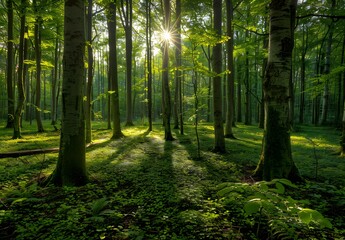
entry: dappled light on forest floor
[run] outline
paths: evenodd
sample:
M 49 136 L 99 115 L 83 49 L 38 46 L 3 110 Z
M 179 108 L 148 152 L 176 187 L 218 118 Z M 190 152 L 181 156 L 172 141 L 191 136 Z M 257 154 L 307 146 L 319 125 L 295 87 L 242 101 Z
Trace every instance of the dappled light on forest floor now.
M 344 182 L 341 176 L 345 171 L 341 164 L 342 158 L 330 154 L 329 147 L 336 148 L 337 144 L 333 138 L 336 132 L 316 128 L 314 135 L 303 131 L 292 133 L 293 156 L 302 174 L 313 181 L 315 174 L 315 155 L 318 161 L 318 180 L 326 180 L 339 186 L 330 192 L 317 183 L 301 186 L 295 191 L 288 182 L 253 185 L 254 181 L 250 177 L 251 169 L 254 169 L 260 155 L 262 136 L 262 130 L 252 126 L 239 125 L 233 130 L 238 140 L 226 139 L 227 153 L 221 155 L 210 152 L 213 142 L 211 125 L 202 124 L 199 128 L 201 139 L 201 157 L 197 157 L 197 147 L 193 126 L 186 124 L 184 136 L 174 131 L 174 141 L 164 142 L 161 126 L 155 125 L 153 132 L 148 132 L 146 126 L 124 127 L 123 132 L 125 137 L 111 141 L 111 130 L 94 130 L 93 142 L 86 150 L 87 168 L 91 182 L 84 187 L 74 188 L 38 187 L 35 181 L 38 175 L 48 175 L 53 171 L 57 158 L 57 153 L 12 159 L 0 159 L 1 189 L 2 210 L 5 217 L 1 226 L 8 227 L 15 223 L 16 235 L 28 239 L 39 236 L 46 239 L 55 239 L 72 236 L 76 239 L 233 239 L 239 238 L 249 239 L 256 234 L 260 237 L 269 236 L 263 229 L 275 221 L 273 231 L 291 230 L 299 234 L 317 234 L 321 231 L 330 236 L 332 230 L 325 231 L 330 226 L 328 220 L 322 218 L 314 212 L 318 218 L 309 221 L 321 221 L 325 229 L 309 231 L 309 227 L 300 221 L 297 215 L 293 215 L 288 209 L 292 207 L 297 213 L 301 207 L 319 207 L 313 197 L 329 196 L 339 202 L 330 209 L 316 208 L 331 219 L 334 226 L 337 221 L 342 227 L 341 216 L 328 214 L 335 211 L 341 213 L 341 198 L 345 201 L 341 191 Z M 0 143 L 9 144 L 13 150 L 20 144 L 8 139 L 2 134 Z M 257 203 L 265 204 L 265 213 L 260 217 L 256 210 Z M 307 138 L 314 139 L 320 146 L 313 147 Z M 281 218 L 277 218 L 277 211 L 285 211 Z M 45 135 L 44 141 L 56 144 Z M 289 195 L 302 201 L 294 201 Z M 51 139 L 57 139 L 54 132 Z M 233 191 L 229 196 L 227 188 Z M 261 217 L 262 225 L 257 224 Z M 1 152 L 5 150 L 0 144 Z M 309 226 L 317 226 L 314 222 Z M 288 222 L 295 224 L 291 227 Z M 277 202 L 286 204 L 281 206 Z

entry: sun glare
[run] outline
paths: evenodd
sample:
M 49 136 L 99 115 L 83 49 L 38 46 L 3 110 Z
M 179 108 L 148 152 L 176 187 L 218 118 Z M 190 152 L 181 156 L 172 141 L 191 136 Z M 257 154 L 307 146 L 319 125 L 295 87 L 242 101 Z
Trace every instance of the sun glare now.
M 171 33 L 167 31 L 163 31 L 161 35 L 162 39 L 162 41 L 170 42 L 172 39 Z

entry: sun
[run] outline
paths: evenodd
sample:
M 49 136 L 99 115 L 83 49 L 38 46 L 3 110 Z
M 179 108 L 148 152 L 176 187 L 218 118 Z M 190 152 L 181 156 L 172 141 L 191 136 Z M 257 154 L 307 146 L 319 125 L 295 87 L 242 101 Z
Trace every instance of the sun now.
M 171 42 L 172 40 L 172 34 L 168 31 L 164 30 L 163 32 L 162 30 L 161 37 L 162 41 L 167 42 Z

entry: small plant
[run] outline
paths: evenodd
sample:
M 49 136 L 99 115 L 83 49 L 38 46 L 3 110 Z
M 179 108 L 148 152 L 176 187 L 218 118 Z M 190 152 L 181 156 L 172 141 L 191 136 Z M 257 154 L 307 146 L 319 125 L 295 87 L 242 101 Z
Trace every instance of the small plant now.
M 332 228 L 332 225 L 328 219 L 324 218 L 320 212 L 307 208 L 303 208 L 301 203 L 286 195 L 286 187 L 297 189 L 297 186 L 293 184 L 288 180 L 284 179 L 275 179 L 269 182 L 262 181 L 252 185 L 244 183 L 224 183 L 219 186 L 218 196 L 223 197 L 224 204 L 228 205 L 237 202 L 237 206 L 241 205 L 244 211 L 242 216 L 247 219 L 246 223 L 255 228 L 255 235 L 258 237 L 265 235 L 269 237 L 279 237 L 279 239 L 296 239 L 303 232 L 314 229 L 312 227 L 327 228 Z

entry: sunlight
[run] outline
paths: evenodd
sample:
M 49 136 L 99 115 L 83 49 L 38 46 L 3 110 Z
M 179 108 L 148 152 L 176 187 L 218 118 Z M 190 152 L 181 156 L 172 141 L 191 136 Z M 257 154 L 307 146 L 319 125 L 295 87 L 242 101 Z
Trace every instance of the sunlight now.
M 162 41 L 167 42 L 171 42 L 172 40 L 172 34 L 168 31 L 164 30 L 163 32 L 162 30 L 161 37 Z

